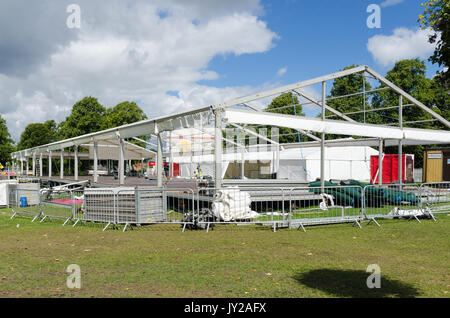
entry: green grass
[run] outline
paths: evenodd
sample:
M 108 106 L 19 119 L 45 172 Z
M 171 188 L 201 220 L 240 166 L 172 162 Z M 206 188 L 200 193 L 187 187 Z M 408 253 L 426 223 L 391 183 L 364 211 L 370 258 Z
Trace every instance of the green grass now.
M 10 209 L 0 210 L 0 297 L 450 297 L 449 245 L 450 215 L 444 214 L 438 215 L 438 222 L 430 221 L 381 220 L 381 229 L 372 224 L 361 229 L 347 224 L 307 227 L 307 232 L 283 229 L 273 233 L 268 227 L 246 226 L 218 226 L 212 231 L 187 231 L 182 234 L 180 226 L 170 225 L 148 226 L 125 232 L 109 229 L 102 233 L 102 225 L 72 226 L 61 227 L 62 221 L 31 223 L 29 218 L 9 219 Z M 66 288 L 66 269 L 69 264 L 78 264 L 81 268 L 82 289 L 73 290 Z M 381 289 L 368 289 L 365 284 L 368 275 L 365 271 L 369 264 L 378 264 L 381 268 Z

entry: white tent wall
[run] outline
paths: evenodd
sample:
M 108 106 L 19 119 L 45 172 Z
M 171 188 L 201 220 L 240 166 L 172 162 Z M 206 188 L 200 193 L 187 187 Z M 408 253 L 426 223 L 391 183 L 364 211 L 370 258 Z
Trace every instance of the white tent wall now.
M 378 151 L 370 147 L 334 147 L 330 148 L 325 148 L 325 179 L 355 179 L 361 181 L 370 181 L 370 157 L 373 155 L 378 155 Z M 306 180 L 313 181 L 320 177 L 320 148 L 316 147 L 312 148 L 303 148 L 287 149 L 281 152 L 280 169 L 280 173 L 286 164 L 292 165 L 291 161 L 297 158 L 303 158 L 306 164 L 307 177 Z M 303 170 L 302 162 L 298 159 L 298 164 Z M 284 178 L 282 173 L 279 178 Z M 290 177 L 288 179 L 294 179 Z
M 179 163 L 180 173 L 180 178 L 190 178 L 194 177 L 194 172 L 199 164 L 202 171 L 203 176 L 208 175 L 214 177 L 214 155 L 204 155 L 192 156 L 192 161 L 190 156 L 184 155 L 179 157 L 175 156 L 173 157 L 174 163 Z M 222 164 L 222 177 L 224 177 L 226 171 L 230 160 L 224 160 Z
M 347 147 L 341 147 L 325 148 L 325 179 L 354 179 L 362 181 L 370 181 L 370 157 L 373 155 L 378 155 L 378 151 L 370 147 L 352 146 Z M 309 148 L 293 148 L 280 151 L 280 165 L 277 177 L 279 179 L 292 180 L 313 181 L 320 177 L 320 147 Z M 191 177 L 199 163 L 204 175 L 214 175 L 214 155 L 203 155 L 193 156 L 191 161 L 191 157 L 184 154 L 185 155 L 173 157 L 174 163 L 180 163 L 180 177 L 185 178 Z M 274 165 L 274 152 L 265 151 L 267 152 L 252 152 L 244 153 L 245 160 L 255 162 L 259 160 L 263 162 L 271 162 L 272 170 Z M 230 162 L 241 163 L 241 153 L 227 153 L 223 155 L 222 173 L 224 177 Z
M 280 160 L 280 165 L 279 170 L 277 175 L 277 179 L 300 180 L 307 180 L 307 172 L 308 170 L 305 171 L 304 165 L 306 164 L 304 160 L 295 160 L 291 159 L 293 160 Z

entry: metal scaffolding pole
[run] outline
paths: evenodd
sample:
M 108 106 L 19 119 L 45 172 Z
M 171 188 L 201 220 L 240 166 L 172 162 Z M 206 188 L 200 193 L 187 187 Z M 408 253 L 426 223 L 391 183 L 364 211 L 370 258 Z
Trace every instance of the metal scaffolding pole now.
M 93 182 L 96 183 L 98 182 L 98 142 L 94 142 L 93 153 L 94 159 L 93 170 L 94 168 L 93 175 Z
M 381 185 L 383 184 L 383 146 L 383 140 L 381 137 L 379 140 L 379 161 L 378 178 L 378 184 Z
M 52 152 L 50 149 L 49 153 L 48 162 L 48 178 L 50 179 L 52 176 Z
M 43 175 L 43 155 L 44 154 L 40 153 L 39 160 L 39 176 L 42 177 Z
M 119 156 L 118 169 L 118 173 L 119 185 L 123 185 L 125 180 L 124 169 L 124 142 L 122 138 L 119 138 Z
M 398 145 L 398 167 L 399 179 L 400 191 L 402 187 L 402 175 L 403 177 L 402 168 L 403 170 L 402 157 L 403 157 L 402 152 L 403 141 L 404 140 L 400 139 Z M 403 108 L 402 104 L 403 100 L 402 95 L 399 95 L 399 128 L 403 128 Z
M 35 176 L 36 176 L 36 155 L 37 154 L 33 153 L 32 160 L 32 175 Z
M 221 109 L 217 109 L 214 111 L 215 119 L 215 145 L 214 149 L 215 163 L 215 188 L 221 188 L 223 184 L 222 177 L 222 155 L 223 151 L 222 142 L 222 114 Z
M 171 131 L 167 134 L 169 134 L 168 143 L 169 141 L 169 176 L 171 180 L 173 177 L 173 172 L 174 168 L 173 163 L 172 144 L 172 140 L 171 137 L 172 133 Z
M 63 179 L 64 177 L 64 150 L 65 149 L 61 148 L 60 153 L 60 179 Z
M 158 187 L 162 187 L 163 185 L 163 157 L 162 140 L 162 136 L 161 132 L 158 132 L 157 135 L 157 163 L 156 161 L 157 167 L 157 185 Z
M 241 145 L 240 150 L 241 154 L 240 171 L 241 169 L 240 173 L 241 179 L 244 179 L 245 177 L 245 136 L 244 131 L 240 129 L 239 132 L 239 142 Z
M 78 181 L 79 177 L 78 179 L 78 148 L 77 144 L 74 148 L 74 175 L 75 181 Z
M 321 190 L 322 194 L 324 192 L 325 178 L 325 134 L 323 131 L 321 134 L 321 147 L 320 164 L 320 168 L 321 186 Z M 322 83 L 322 120 L 325 120 L 325 113 L 326 107 L 325 109 L 326 99 L 326 83 L 324 80 Z

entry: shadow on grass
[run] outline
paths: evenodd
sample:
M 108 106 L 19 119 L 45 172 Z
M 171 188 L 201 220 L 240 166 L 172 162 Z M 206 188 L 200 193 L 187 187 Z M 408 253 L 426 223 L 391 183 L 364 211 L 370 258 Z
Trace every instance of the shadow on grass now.
M 371 289 L 367 287 L 366 282 L 370 273 L 361 270 L 347 270 L 325 269 L 313 270 L 308 272 L 298 274 L 293 277 L 299 283 L 305 286 L 323 291 L 331 295 L 339 297 L 366 298 L 398 297 L 405 298 L 412 298 L 418 296 L 419 292 L 415 288 L 408 284 L 400 281 L 388 278 L 381 273 L 381 288 L 375 288 Z

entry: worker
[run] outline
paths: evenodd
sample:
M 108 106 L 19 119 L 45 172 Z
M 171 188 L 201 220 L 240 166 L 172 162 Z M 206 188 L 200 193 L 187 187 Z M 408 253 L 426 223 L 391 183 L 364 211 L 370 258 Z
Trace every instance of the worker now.
M 201 170 L 200 165 L 198 165 L 194 173 L 196 179 L 201 179 L 202 173 L 202 168 Z

